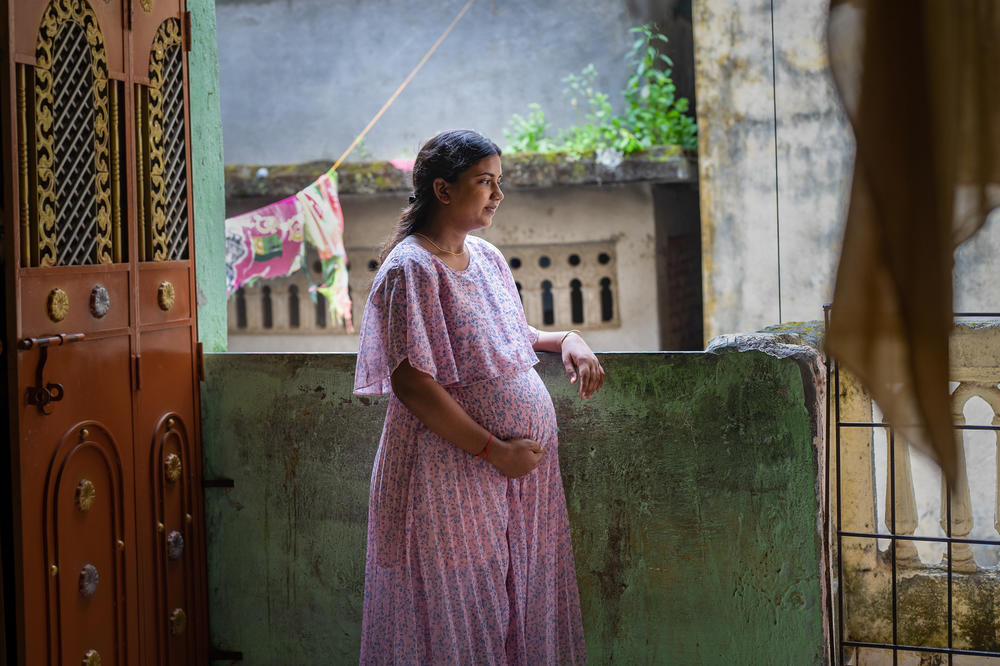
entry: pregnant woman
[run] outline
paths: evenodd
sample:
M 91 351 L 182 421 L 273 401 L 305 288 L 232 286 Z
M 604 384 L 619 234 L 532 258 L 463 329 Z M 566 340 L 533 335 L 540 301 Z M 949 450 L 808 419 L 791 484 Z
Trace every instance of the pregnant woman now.
M 488 227 L 502 199 L 500 148 L 477 132 L 447 131 L 429 140 L 417 155 L 413 173 L 414 191 L 393 236 L 388 241 L 364 311 L 354 391 L 364 395 L 391 394 L 371 481 L 361 655 L 362 664 L 566 664 L 586 662 L 586 658 L 565 499 L 559 469 L 556 420 L 551 398 L 535 370 L 536 351 L 560 352 L 570 381 L 578 385 L 581 398 L 588 398 L 603 385 L 604 370 L 578 331 L 540 332 L 527 324 L 513 278 L 499 250 L 468 232 Z

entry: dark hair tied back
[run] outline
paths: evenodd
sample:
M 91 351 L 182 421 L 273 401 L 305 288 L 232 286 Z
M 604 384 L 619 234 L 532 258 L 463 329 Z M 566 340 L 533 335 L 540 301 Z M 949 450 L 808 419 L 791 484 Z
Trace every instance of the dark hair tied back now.
M 450 183 L 455 182 L 460 174 L 482 159 L 494 155 L 501 155 L 501 150 L 497 145 L 480 133 L 472 130 L 450 130 L 441 133 L 426 142 L 420 150 L 415 160 L 413 172 L 413 192 L 409 197 L 409 204 L 402 212 L 401 217 L 394 232 L 387 240 L 379 256 L 380 263 L 402 239 L 424 228 L 434 208 L 436 198 L 433 193 L 433 183 L 439 177 Z

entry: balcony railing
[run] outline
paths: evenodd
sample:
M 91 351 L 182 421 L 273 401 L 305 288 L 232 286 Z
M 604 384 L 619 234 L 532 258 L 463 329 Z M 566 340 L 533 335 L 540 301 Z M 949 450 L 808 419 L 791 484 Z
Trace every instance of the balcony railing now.
M 1000 502 L 997 481 L 997 430 L 1000 426 L 1000 327 L 994 325 L 958 325 L 951 339 L 953 409 L 958 435 L 958 474 L 950 495 L 935 464 L 912 452 L 908 443 L 884 423 L 878 407 L 855 379 L 842 370 L 833 386 L 839 400 L 839 447 L 831 457 L 832 513 L 840 518 L 841 537 L 833 542 L 840 547 L 840 568 L 842 637 L 848 647 L 845 663 L 864 664 L 894 663 L 891 648 L 866 647 L 858 644 L 914 646 L 912 650 L 897 649 L 896 659 L 910 652 L 908 659 L 930 648 L 943 648 L 938 655 L 1000 651 L 1000 577 L 996 568 L 1000 547 Z M 895 534 L 892 539 L 866 536 Z

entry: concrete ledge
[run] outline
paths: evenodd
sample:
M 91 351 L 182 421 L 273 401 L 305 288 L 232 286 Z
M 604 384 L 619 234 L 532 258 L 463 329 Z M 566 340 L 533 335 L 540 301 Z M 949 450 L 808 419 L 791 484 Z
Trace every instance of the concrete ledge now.
M 544 353 L 537 370 L 551 392 L 560 425 L 560 460 L 568 503 L 589 659 L 592 663 L 765 664 L 817 664 L 825 653 L 819 452 L 813 430 L 824 402 L 804 380 L 802 361 L 756 350 L 721 353 L 627 353 L 599 355 L 608 373 L 605 387 L 593 400 L 581 401 L 573 392 L 558 358 Z M 212 645 L 244 653 L 243 664 L 355 662 L 358 657 L 369 478 L 388 399 L 352 396 L 354 354 L 207 354 L 203 401 L 203 433 L 206 478 L 231 478 L 235 487 L 205 489 Z
M 516 187 L 541 187 L 645 181 L 687 183 L 697 181 L 697 159 L 684 154 L 677 146 L 661 146 L 621 159 L 599 159 L 593 154 L 574 159 L 560 153 L 531 153 L 503 155 L 505 185 Z M 292 165 L 230 165 L 225 167 L 226 199 L 246 197 L 270 197 L 276 200 L 295 194 L 328 169 L 333 162 L 312 162 Z M 411 172 L 398 169 L 389 162 L 348 162 L 338 168 L 340 194 L 369 194 L 410 191 L 412 185 Z

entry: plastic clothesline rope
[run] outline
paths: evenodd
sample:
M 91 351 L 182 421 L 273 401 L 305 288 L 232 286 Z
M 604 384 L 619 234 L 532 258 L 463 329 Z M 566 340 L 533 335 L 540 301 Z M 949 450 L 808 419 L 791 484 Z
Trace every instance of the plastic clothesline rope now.
M 469 0 L 453 20 L 405 79 L 370 121 L 365 128 L 361 131 L 331 168 L 334 172 L 391 105 L 429 59 L 458 22 L 475 2 L 477 0 Z

